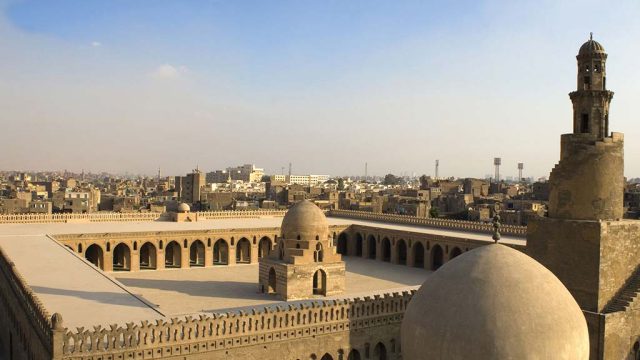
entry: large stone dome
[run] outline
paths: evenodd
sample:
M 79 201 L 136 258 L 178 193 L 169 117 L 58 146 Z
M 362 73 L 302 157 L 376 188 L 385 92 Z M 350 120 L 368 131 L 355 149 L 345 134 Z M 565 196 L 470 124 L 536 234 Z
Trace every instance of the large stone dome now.
M 410 360 L 429 359 L 558 359 L 585 360 L 589 358 L 589 337 L 586 322 L 581 310 L 569 292 L 551 272 L 530 257 L 516 250 L 500 244 L 491 244 L 468 252 L 453 259 L 427 278 L 410 302 L 404 317 L 401 336 L 403 357 Z
M 309 241 L 317 239 L 326 240 L 328 236 L 328 223 L 325 215 L 321 209 L 309 200 L 304 200 L 295 204 L 289 209 L 284 217 L 281 228 L 281 234 L 284 239 L 297 239 Z

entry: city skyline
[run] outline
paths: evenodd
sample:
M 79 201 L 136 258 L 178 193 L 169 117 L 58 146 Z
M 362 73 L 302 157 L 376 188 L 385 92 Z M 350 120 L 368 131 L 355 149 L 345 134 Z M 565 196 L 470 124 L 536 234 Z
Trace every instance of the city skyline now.
M 575 45 L 587 39 L 591 30 L 610 54 L 608 86 L 615 92 L 611 112 L 611 130 L 625 133 L 627 143 L 625 176 L 632 178 L 640 174 L 640 127 L 634 121 L 635 96 L 640 89 L 635 61 L 640 52 L 627 41 L 640 35 L 640 25 L 635 22 L 640 4 L 628 0 L 602 9 L 597 2 L 514 4 L 503 2 L 464 2 L 451 5 L 417 2 L 292 3 L 158 2 L 154 8 L 137 3 L 0 1 L 0 51 L 7 55 L 0 66 L 0 118 L 6 133 L 0 149 L 5 155 L 0 162 L 0 169 L 60 169 L 155 174 L 159 165 L 168 174 L 185 174 L 197 165 L 206 171 L 249 162 L 264 167 L 268 173 L 278 173 L 292 161 L 295 173 L 363 174 L 366 161 L 371 175 L 410 173 L 433 175 L 435 159 L 440 159 L 440 176 L 479 177 L 492 173 L 492 157 L 502 157 L 504 177 L 517 175 L 517 162 L 525 163 L 524 177 L 547 177 L 559 155 L 558 134 L 570 132 L 572 106 L 567 94 L 575 89 Z

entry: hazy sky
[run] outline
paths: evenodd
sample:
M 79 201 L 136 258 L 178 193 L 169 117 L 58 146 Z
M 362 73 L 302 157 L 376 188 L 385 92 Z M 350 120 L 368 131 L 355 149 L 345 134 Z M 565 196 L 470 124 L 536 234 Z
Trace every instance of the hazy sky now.
M 559 157 L 559 134 L 571 131 L 571 103 L 567 94 L 576 87 L 575 55 L 591 30 L 609 53 L 607 84 L 615 93 L 610 113 L 611 130 L 625 133 L 626 176 L 640 176 L 640 65 L 640 1 L 409 1 L 341 0 L 243 1 L 239 0 L 197 1 L 74 0 L 0 1 L 0 170 L 60 169 L 154 174 L 160 166 L 165 174 L 186 173 L 197 165 L 206 171 L 249 162 L 278 173 L 292 161 L 294 173 L 362 174 L 367 161 L 370 174 L 400 173 L 433 174 L 434 161 L 439 158 L 441 176 L 482 176 L 493 172 L 492 157 L 503 157 L 502 175 L 517 175 L 516 162 L 525 162 L 525 176 L 547 176 Z

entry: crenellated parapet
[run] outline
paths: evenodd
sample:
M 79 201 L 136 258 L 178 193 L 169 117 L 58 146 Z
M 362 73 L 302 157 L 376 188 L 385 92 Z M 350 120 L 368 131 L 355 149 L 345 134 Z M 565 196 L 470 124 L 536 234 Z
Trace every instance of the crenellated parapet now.
M 62 349 L 63 359 L 87 359 L 102 355 L 111 355 L 114 359 L 121 355 L 133 353 L 156 358 L 188 354 L 208 353 L 221 350 L 230 351 L 237 348 L 315 337 L 320 335 L 343 332 L 400 323 L 407 305 L 415 291 L 407 292 L 388 294 L 380 296 L 341 300 L 307 301 L 286 306 L 268 306 L 261 309 L 255 308 L 250 311 L 234 311 L 210 315 L 188 316 L 182 319 L 158 320 L 154 323 L 144 321 L 138 324 L 129 323 L 122 327 L 115 325 L 105 328 L 97 326 L 92 329 L 78 328 L 74 330 L 67 329 L 63 336 Z
M 327 215 L 330 216 L 381 222 L 414 225 L 420 225 L 428 227 L 457 230 L 469 232 L 485 233 L 490 234 L 493 230 L 492 224 L 486 223 L 460 220 L 425 218 L 420 218 L 406 215 L 390 214 L 383 214 L 360 211 L 348 210 L 330 210 Z M 527 229 L 526 226 L 502 225 L 500 230 L 502 234 L 509 235 L 520 236 L 525 237 Z

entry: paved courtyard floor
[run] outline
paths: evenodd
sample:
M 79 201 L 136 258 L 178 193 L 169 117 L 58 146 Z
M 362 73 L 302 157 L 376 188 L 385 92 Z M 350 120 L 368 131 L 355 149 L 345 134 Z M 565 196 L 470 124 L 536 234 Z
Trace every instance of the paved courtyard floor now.
M 201 312 L 208 312 L 261 305 L 268 305 L 282 302 L 273 295 L 258 293 L 258 264 L 247 265 L 225 266 L 205 268 L 177 269 L 130 273 L 118 272 L 111 274 L 133 293 L 143 297 L 151 303 L 159 306 L 158 310 L 167 316 L 175 316 Z M 353 257 L 343 257 L 346 263 L 346 293 L 335 298 L 366 296 L 388 292 L 408 290 L 419 286 L 431 272 L 426 270 L 372 260 Z

